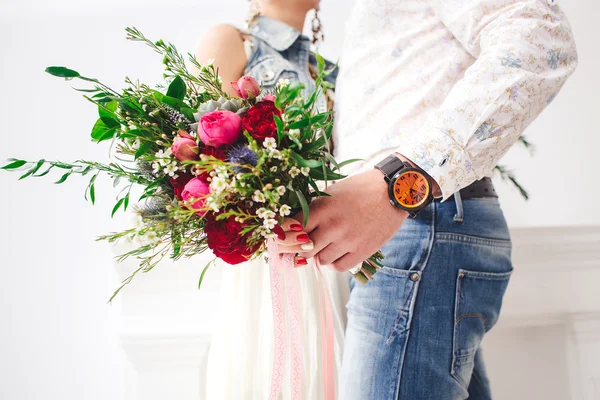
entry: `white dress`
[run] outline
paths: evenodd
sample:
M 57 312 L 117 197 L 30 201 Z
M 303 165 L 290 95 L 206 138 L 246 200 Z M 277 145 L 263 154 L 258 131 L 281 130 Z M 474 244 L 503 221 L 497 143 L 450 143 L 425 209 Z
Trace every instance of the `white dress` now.
M 269 266 L 263 258 L 235 266 L 219 263 L 218 268 L 222 268 L 222 284 L 218 306 L 220 312 L 213 333 L 208 362 L 206 392 L 206 400 L 268 400 L 270 392 L 274 336 L 270 291 Z M 316 273 L 313 260 L 306 266 L 294 269 L 291 273 L 296 274 L 299 282 L 302 319 L 304 327 L 303 332 L 304 365 L 302 394 L 301 399 L 323 400 L 323 372 L 321 360 L 321 338 Z M 333 311 L 335 368 L 337 393 L 337 373 L 341 365 L 346 320 L 345 307 L 348 299 L 350 274 L 337 273 L 323 266 L 323 274 L 330 290 Z M 279 399 L 290 399 L 289 362 Z

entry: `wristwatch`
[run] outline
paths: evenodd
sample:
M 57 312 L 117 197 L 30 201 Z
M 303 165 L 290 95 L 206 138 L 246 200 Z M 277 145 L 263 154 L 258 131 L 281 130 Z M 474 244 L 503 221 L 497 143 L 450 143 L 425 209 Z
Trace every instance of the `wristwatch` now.
M 384 174 L 384 178 L 388 185 L 388 194 L 392 205 L 408 212 L 412 217 L 416 217 L 417 213 L 428 205 L 433 201 L 432 188 L 432 184 L 429 176 L 420 169 L 413 166 L 394 155 L 390 155 L 375 166 L 378 169 Z

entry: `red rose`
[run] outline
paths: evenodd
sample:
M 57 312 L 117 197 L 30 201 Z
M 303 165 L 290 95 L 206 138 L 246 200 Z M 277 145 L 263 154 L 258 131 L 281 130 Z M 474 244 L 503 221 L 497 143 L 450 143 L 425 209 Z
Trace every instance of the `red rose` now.
M 201 152 L 206 155 L 208 156 L 212 156 L 223 161 L 226 161 L 227 155 L 227 148 L 224 146 L 217 147 L 209 146 L 205 146 L 205 147 Z
M 247 130 L 252 137 L 257 140 L 257 142 L 262 143 L 266 137 L 277 138 L 277 127 L 274 118 L 275 115 L 281 117 L 281 112 L 277 109 L 272 101 L 261 101 L 244 113 L 242 117 L 242 129 Z
M 207 236 L 207 244 L 217 257 L 232 265 L 238 264 L 247 261 L 260 247 L 260 243 L 250 248 L 248 247 L 247 242 L 249 238 L 248 234 L 241 236 L 240 234 L 246 224 L 235 221 L 235 216 L 217 221 L 216 216 L 212 212 L 205 215 L 206 221 L 204 229 Z
M 182 193 L 186 184 L 192 179 L 194 178 L 192 175 L 186 172 L 187 173 L 180 174 L 177 179 L 169 178 L 169 180 L 172 186 L 173 186 L 174 194 L 177 199 L 181 201 L 182 199 Z

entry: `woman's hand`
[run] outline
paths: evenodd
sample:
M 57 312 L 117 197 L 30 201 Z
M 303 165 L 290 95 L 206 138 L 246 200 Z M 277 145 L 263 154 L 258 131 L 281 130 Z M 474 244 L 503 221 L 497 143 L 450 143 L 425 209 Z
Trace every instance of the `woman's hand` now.
M 295 254 L 301 252 L 309 251 L 313 249 L 314 245 L 308 235 L 303 229 L 302 224 L 293 218 L 285 218 L 282 227 L 285 237 L 277 240 L 280 253 L 290 253 Z M 296 266 L 303 266 L 308 264 L 306 258 L 301 256 L 295 256 L 295 262 Z

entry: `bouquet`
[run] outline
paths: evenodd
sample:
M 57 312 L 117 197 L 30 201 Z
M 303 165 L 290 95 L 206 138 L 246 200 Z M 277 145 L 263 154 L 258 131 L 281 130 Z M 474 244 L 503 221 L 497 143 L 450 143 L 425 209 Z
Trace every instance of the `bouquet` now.
M 329 147 L 333 121 L 331 112 L 317 112 L 315 105 L 319 95 L 333 86 L 326 78 L 331 72 L 322 58 L 318 57 L 317 91 L 304 97 L 305 86 L 298 82 L 280 81 L 273 93 L 264 93 L 255 78 L 245 76 L 232 84 L 238 97 L 230 97 L 223 89 L 217 68 L 211 63 L 202 66 L 190 53 L 188 59 L 192 68 L 187 68 L 185 58 L 173 44 L 149 40 L 136 28 L 127 28 L 127 39 L 146 44 L 163 57 L 166 85 L 155 88 L 126 78 L 126 89 L 117 92 L 100 81 L 65 67 L 49 67 L 45 71 L 54 76 L 86 83 L 89 87 L 76 89 L 98 107 L 99 117 L 92 128 L 91 137 L 96 143 L 109 143 L 114 151 L 114 161 L 108 164 L 83 160 L 68 162 L 41 160 L 31 162 L 13 158 L 1 169 L 26 171 L 19 179 L 45 176 L 53 170 L 62 170 L 62 175 L 56 183 L 63 183 L 72 175 L 90 176 L 84 197 L 94 204 L 96 198 L 95 181 L 102 173 L 114 179 L 114 188 L 121 188 L 111 215 L 129 208 L 134 184 L 144 189 L 134 209 L 139 222 L 135 227 L 98 238 L 112 242 L 128 239 L 140 244 L 137 248 L 117 257 L 119 261 L 134 256 L 140 260 L 139 266 L 114 293 L 111 300 L 140 272 L 148 272 L 167 256 L 173 259 L 193 256 L 209 249 L 227 264 L 238 264 L 265 254 L 267 240 L 283 235 L 281 224 L 286 216 L 301 210 L 306 224 L 309 214 L 309 203 L 314 198 L 327 195 L 319 187 L 346 177 L 339 172 L 341 167 L 356 160 L 339 163 L 332 157 Z M 362 283 L 370 280 L 380 266 L 383 254 L 379 252 L 363 262 L 362 269 L 354 275 Z M 202 270 L 201 282 L 212 261 Z

